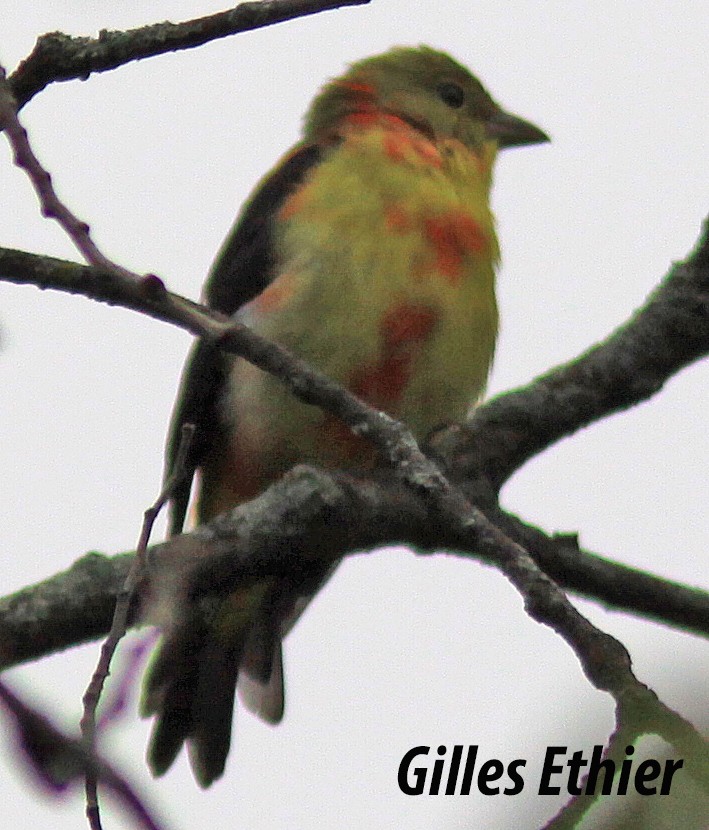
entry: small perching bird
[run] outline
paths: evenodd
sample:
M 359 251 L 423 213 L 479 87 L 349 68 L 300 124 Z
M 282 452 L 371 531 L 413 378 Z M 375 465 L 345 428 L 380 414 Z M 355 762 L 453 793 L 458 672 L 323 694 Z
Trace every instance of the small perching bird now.
M 296 353 L 374 406 L 405 422 L 419 439 L 440 423 L 463 419 L 484 390 L 494 351 L 498 322 L 494 285 L 499 249 L 489 202 L 492 171 L 498 149 L 549 141 L 538 127 L 501 109 L 473 75 L 447 55 L 424 46 L 395 49 L 353 64 L 345 74 L 327 84 L 314 100 L 305 119 L 303 138 L 256 187 L 220 252 L 204 289 L 208 304 Z M 236 682 L 248 707 L 267 720 L 278 723 L 284 713 L 281 641 L 318 585 L 293 585 L 271 578 L 229 596 L 211 616 L 190 627 L 170 625 L 146 678 L 143 710 L 157 716 L 148 756 L 154 774 L 164 774 L 186 741 L 197 781 L 205 788 L 223 773 L 229 745 Z M 244 361 L 199 341 L 186 364 L 168 443 L 167 472 L 174 468 L 182 424 L 189 422 L 197 427 L 187 466 L 200 474 L 196 517 L 201 523 L 253 497 L 297 463 L 305 461 L 340 469 L 371 465 L 374 450 L 329 415 L 295 400 L 280 382 Z M 191 477 L 173 495 L 171 531 L 181 532 L 190 496 Z

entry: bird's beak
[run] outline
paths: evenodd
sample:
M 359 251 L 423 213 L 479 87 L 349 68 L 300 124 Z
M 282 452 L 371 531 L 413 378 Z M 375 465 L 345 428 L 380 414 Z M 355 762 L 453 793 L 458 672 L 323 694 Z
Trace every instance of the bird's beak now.
M 500 148 L 529 145 L 550 142 L 549 136 L 534 124 L 498 108 L 485 122 L 487 138 L 497 140 Z

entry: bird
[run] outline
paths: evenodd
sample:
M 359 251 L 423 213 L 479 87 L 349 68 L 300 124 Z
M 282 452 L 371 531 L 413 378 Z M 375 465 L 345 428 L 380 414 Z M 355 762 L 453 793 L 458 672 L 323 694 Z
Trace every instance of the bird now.
M 424 45 L 397 47 L 354 63 L 317 93 L 304 119 L 302 138 L 257 185 L 222 246 L 204 286 L 205 303 L 300 356 L 375 408 L 403 421 L 419 440 L 442 423 L 463 420 L 484 391 L 494 353 L 498 326 L 495 281 L 499 250 L 490 200 L 493 169 L 499 149 L 547 142 L 549 137 L 534 124 L 502 109 L 469 70 L 445 53 Z M 199 524 L 253 498 L 297 464 L 305 461 L 329 468 L 366 469 L 374 464 L 374 451 L 332 416 L 296 400 L 276 378 L 202 339 L 193 348 L 184 369 L 168 437 L 165 475 L 174 473 L 183 423 L 196 426 L 183 477 L 171 498 L 170 533 L 182 532 L 196 476 L 195 519 Z M 197 783 L 206 788 L 223 774 L 229 751 L 236 685 L 246 706 L 269 722 L 278 723 L 284 714 L 281 641 L 328 573 L 323 572 L 301 586 L 271 578 L 234 593 L 192 626 L 167 626 L 144 681 L 143 715 L 156 715 L 147 760 L 155 776 L 167 771 L 185 743 Z

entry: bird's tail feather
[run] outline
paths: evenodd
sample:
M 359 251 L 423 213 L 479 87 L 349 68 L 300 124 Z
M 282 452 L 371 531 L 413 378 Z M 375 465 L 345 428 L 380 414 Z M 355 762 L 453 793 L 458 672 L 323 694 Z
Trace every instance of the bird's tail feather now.
M 209 787 L 223 772 L 230 745 L 235 691 L 238 682 L 241 698 L 250 710 L 271 723 L 278 723 L 283 716 L 284 696 L 281 641 L 278 621 L 269 613 L 270 609 L 261 607 L 245 625 L 243 615 L 238 628 L 191 619 L 167 631 L 146 676 L 141 711 L 144 716 L 157 715 L 148 751 L 148 764 L 155 775 L 163 775 L 174 761 L 184 743 L 188 746 L 189 759 L 197 781 L 203 787 Z

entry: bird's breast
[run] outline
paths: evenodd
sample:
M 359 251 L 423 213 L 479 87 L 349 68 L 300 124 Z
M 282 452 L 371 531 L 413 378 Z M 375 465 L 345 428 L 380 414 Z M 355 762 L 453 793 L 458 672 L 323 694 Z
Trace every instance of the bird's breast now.
M 286 346 L 374 406 L 406 422 L 419 438 L 441 423 L 462 419 L 484 388 L 493 354 L 497 325 L 493 272 L 499 253 L 488 202 L 486 174 L 478 158 L 453 142 L 439 147 L 405 125 L 400 129 L 356 131 L 331 152 L 281 208 L 276 225 L 278 277 L 240 313 L 243 320 L 261 334 Z M 361 441 L 330 416 L 296 401 L 278 382 L 240 359 L 234 363 L 223 415 L 233 426 L 233 456 L 259 488 L 300 460 L 341 466 L 360 462 L 367 454 Z

